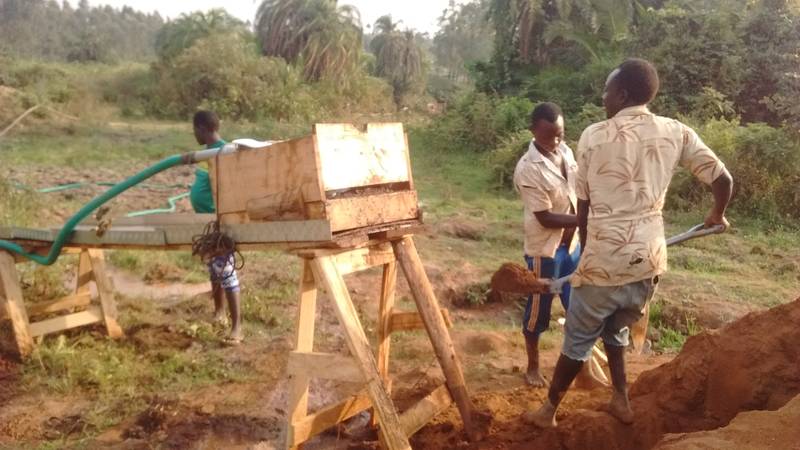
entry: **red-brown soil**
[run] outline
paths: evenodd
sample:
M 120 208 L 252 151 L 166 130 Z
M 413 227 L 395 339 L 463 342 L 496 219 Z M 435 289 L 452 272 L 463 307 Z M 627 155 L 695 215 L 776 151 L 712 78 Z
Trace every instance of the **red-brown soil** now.
M 723 427 L 742 411 L 779 409 L 800 392 L 800 326 L 800 299 L 762 312 L 750 314 L 719 330 L 700 334 L 689 339 L 681 352 L 674 360 L 640 375 L 630 389 L 632 406 L 637 415 L 634 425 L 626 426 L 601 410 L 610 393 L 599 389 L 589 393 L 572 390 L 568 393 L 559 415 L 559 428 L 551 430 L 539 430 L 522 422 L 518 415 L 524 408 L 523 402 L 532 398 L 543 399 L 544 391 L 539 389 L 534 396 L 525 388 L 507 392 L 486 393 L 477 396 L 478 405 L 491 409 L 495 416 L 492 434 L 483 442 L 470 444 L 465 441 L 460 422 L 452 409 L 438 418 L 414 437 L 415 449 L 459 448 L 484 449 L 516 448 L 521 449 L 557 449 L 638 450 L 652 448 L 668 433 L 682 433 Z
M 547 292 L 549 285 L 548 280 L 541 280 L 536 277 L 535 273 L 526 269 L 520 265 L 512 263 L 505 263 L 494 273 L 491 279 L 490 286 L 492 290 L 500 292 L 518 293 L 522 294 Z

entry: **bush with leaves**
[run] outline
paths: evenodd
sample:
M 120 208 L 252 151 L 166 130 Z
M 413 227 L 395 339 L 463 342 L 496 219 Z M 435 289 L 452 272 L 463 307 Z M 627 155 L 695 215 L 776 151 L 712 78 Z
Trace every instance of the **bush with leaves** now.
M 431 146 L 435 149 L 442 151 L 451 151 L 486 152 L 494 149 L 503 138 L 527 127 L 527 121 L 533 105 L 528 99 L 521 97 L 494 97 L 481 93 L 472 92 L 463 96 L 442 116 L 429 128 Z
M 300 71 L 279 58 L 264 58 L 260 56 L 254 44 L 237 35 L 218 34 L 201 39 L 174 59 L 173 64 L 158 67 L 158 104 L 153 105 L 163 116 L 188 117 L 198 109 L 213 109 L 223 117 L 256 119 L 266 117 L 282 120 L 309 117 L 316 109 L 316 103 L 303 79 Z
M 800 218 L 800 141 L 794 133 L 786 129 L 774 128 L 762 123 L 741 125 L 738 120 L 717 119 L 711 120 L 696 128 L 702 139 L 726 164 L 733 176 L 735 184 L 732 208 L 741 214 L 777 222 Z M 674 178 L 667 201 L 667 207 L 682 209 L 694 209 L 699 204 L 708 200 L 707 188 L 699 183 L 688 172 L 682 171 Z

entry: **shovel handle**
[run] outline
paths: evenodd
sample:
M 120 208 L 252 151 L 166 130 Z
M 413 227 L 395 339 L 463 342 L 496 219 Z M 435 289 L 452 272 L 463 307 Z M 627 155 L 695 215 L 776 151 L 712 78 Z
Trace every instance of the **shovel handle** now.
M 723 233 L 726 229 L 721 225 L 717 225 L 707 228 L 706 229 L 704 224 L 699 224 L 682 233 L 669 238 L 665 241 L 667 246 L 671 246 L 693 239 L 710 235 Z M 549 292 L 555 294 L 559 294 L 562 292 L 564 283 L 569 282 L 571 275 L 552 280 Z

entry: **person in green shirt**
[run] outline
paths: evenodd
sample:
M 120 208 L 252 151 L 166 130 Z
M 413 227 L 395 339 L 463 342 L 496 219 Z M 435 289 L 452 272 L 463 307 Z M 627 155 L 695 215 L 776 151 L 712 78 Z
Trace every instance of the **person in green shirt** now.
M 230 335 L 226 340 L 233 345 L 242 342 L 240 285 L 235 268 L 235 261 L 233 252 L 222 255 L 214 256 L 208 264 L 212 287 L 212 294 L 215 308 L 214 321 L 223 324 L 225 320 L 224 301 L 223 296 L 227 299 L 231 322 L 231 330 Z M 196 213 L 212 213 L 216 212 L 210 181 L 207 162 L 203 162 L 197 166 L 195 173 L 195 180 L 191 188 L 190 195 L 191 205 Z M 193 122 L 194 134 L 198 143 L 209 149 L 223 147 L 226 142 L 219 136 L 219 119 L 213 111 L 199 111 L 194 115 Z

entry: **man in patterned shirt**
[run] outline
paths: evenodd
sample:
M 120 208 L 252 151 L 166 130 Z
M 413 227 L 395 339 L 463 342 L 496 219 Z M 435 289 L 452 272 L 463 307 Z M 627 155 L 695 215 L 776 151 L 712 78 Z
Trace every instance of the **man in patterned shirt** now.
M 583 132 L 578 145 L 577 218 L 583 253 L 572 279 L 572 294 L 566 321 L 564 344 L 545 403 L 538 411 L 525 413 L 525 420 L 540 427 L 556 426 L 555 411 L 572 381 L 591 354 L 591 349 L 598 338 L 603 338 L 614 390 L 607 411 L 624 423 L 632 423 L 634 416 L 628 399 L 623 348 L 628 345 L 628 327 L 642 317 L 642 311 L 654 294 L 659 276 L 667 270 L 667 255 L 662 214 L 666 192 L 675 169 L 681 165 L 704 183 L 710 185 L 715 203 L 705 220 L 706 227 L 717 225 L 729 226 L 724 214 L 732 193 L 732 179 L 726 168 L 691 128 L 675 120 L 652 114 L 647 107 L 657 93 L 659 82 L 657 71 L 649 62 L 639 59 L 628 59 L 611 73 L 606 82 L 603 101 L 609 119 L 592 125 Z

